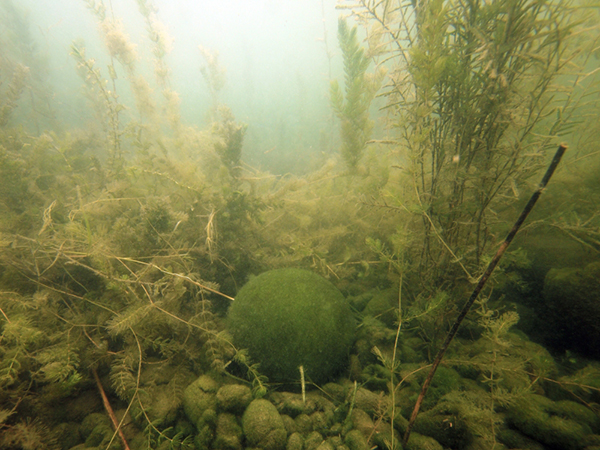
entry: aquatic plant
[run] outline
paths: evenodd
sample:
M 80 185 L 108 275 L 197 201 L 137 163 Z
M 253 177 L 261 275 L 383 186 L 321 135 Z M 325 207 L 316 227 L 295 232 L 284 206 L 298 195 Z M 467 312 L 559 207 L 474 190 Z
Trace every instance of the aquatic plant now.
M 257 379 L 261 379 L 253 363 L 233 346 L 213 311 L 212 295 L 220 295 L 219 286 L 207 280 L 220 264 L 207 242 L 216 235 L 208 230 L 217 204 L 224 204 L 223 191 L 207 192 L 194 164 L 157 157 L 155 150 L 161 151 L 157 134 L 145 138 L 143 123 L 120 116 L 126 108 L 110 85 L 116 81 L 115 67 L 109 66 L 109 79 L 103 78 L 99 68 L 80 43 L 73 44 L 72 53 L 98 115 L 100 127 L 89 134 L 59 136 L 53 133 L 35 137 L 13 128 L 0 136 L 0 155 L 3 179 L 16 182 L 2 185 L 2 230 L 0 252 L 0 311 L 2 315 L 0 346 L 0 392 L 8 408 L 21 404 L 41 416 L 47 403 L 68 397 L 90 381 L 90 368 L 102 374 L 105 387 L 117 395 L 152 445 L 166 441 L 175 448 L 189 441 L 186 434 L 173 432 L 167 418 L 158 415 L 148 380 L 141 380 L 143 366 L 153 360 L 154 368 L 171 373 L 163 389 L 173 394 L 161 408 L 177 410 L 192 371 L 201 369 L 223 371 L 234 358 Z M 132 85 L 136 82 L 134 54 L 123 30 L 116 22 L 103 23 L 110 55 L 123 64 Z M 88 2 L 100 20 L 104 20 L 103 2 Z M 173 186 L 180 192 L 173 197 L 165 196 L 165 186 Z M 214 155 L 210 137 L 205 139 L 204 152 Z M 138 110 L 148 112 L 152 102 L 137 102 Z M 192 130 L 184 137 L 196 145 L 198 135 Z M 10 420 L 2 429 L 13 427 L 18 419 Z M 206 230 L 206 241 L 198 236 L 198 230 Z
M 382 81 L 385 71 L 381 68 L 374 74 L 366 73 L 372 61 L 358 42 L 357 33 L 357 26 L 349 27 L 346 19 L 340 18 L 338 22 L 338 38 L 344 62 L 344 94 L 342 91 L 337 80 L 332 80 L 330 88 L 330 98 L 332 106 L 341 123 L 340 131 L 342 140 L 341 155 L 349 168 L 355 168 L 362 156 L 373 127 L 373 123 L 369 116 L 369 109 L 372 101 Z
M 20 64 L 18 64 L 15 68 L 10 82 L 3 93 L 2 97 L 2 101 L 0 105 L 0 127 L 4 127 L 7 125 L 13 111 L 17 106 L 17 102 L 21 96 L 25 87 L 25 81 L 28 75 L 28 68 Z
M 71 48 L 71 56 L 75 59 L 78 71 L 90 92 L 89 97 L 94 104 L 94 108 L 98 116 L 99 123 L 103 124 L 103 128 L 107 141 L 106 149 L 109 155 L 109 165 L 115 172 L 119 172 L 122 168 L 123 162 L 123 156 L 121 146 L 121 141 L 122 133 L 119 116 L 124 107 L 119 101 L 115 89 L 111 90 L 107 88 L 108 81 L 102 77 L 101 73 L 99 68 L 95 67 L 95 61 L 91 58 L 86 58 L 85 47 L 79 42 L 74 42 Z M 116 74 L 109 69 L 113 83 L 116 78 Z
M 460 275 L 473 280 L 503 220 L 498 213 L 520 198 L 520 191 L 529 188 L 528 179 L 539 169 L 548 146 L 555 143 L 559 134 L 570 130 L 574 108 L 581 94 L 574 85 L 559 87 L 555 82 L 561 77 L 575 80 L 582 79 L 570 69 L 577 64 L 586 64 L 587 54 L 579 58 L 575 28 L 583 23 L 580 16 L 565 2 L 544 3 L 515 0 L 488 3 L 479 1 L 471 3 L 432 1 L 397 5 L 393 1 L 363 1 L 347 3 L 365 24 L 372 55 L 390 65 L 389 81 L 383 88 L 397 145 L 407 149 L 408 159 L 406 175 L 415 195 L 413 203 L 391 197 L 386 200 L 419 216 L 422 241 L 417 254 L 422 280 L 449 279 Z
M 243 141 L 247 128 L 247 124 L 240 124 L 235 122 L 234 117 L 230 109 L 224 106 L 218 107 L 217 116 L 218 120 L 213 124 L 213 133 L 218 139 L 215 143 L 215 149 L 223 164 L 234 179 L 239 177 L 240 165 L 240 161 L 242 154 Z
M 201 73 L 210 91 L 212 105 L 211 108 L 211 118 L 216 121 L 219 114 L 219 95 L 225 84 L 226 80 L 226 70 L 219 62 L 219 56 L 218 52 L 199 46 L 199 50 L 207 64 L 201 67 Z

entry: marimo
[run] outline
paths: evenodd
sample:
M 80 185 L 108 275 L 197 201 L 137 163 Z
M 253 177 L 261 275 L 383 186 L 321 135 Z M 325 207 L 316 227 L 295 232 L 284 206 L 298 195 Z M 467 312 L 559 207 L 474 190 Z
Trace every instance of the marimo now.
M 307 378 L 317 383 L 322 383 L 345 367 L 355 328 L 355 322 L 349 304 L 339 290 L 327 280 L 307 270 L 295 269 L 279 269 L 266 272 L 252 279 L 239 292 L 229 311 L 229 328 L 238 347 L 248 349 L 253 361 L 260 363 L 260 371 L 272 381 L 286 382 L 300 380 L 299 366 L 302 366 Z

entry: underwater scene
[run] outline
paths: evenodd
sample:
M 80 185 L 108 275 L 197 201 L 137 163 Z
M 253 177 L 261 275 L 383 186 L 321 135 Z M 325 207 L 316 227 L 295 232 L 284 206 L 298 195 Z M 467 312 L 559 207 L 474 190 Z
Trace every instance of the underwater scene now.
M 600 0 L 28 0 L 0 0 L 0 450 L 160 449 L 239 450 L 600 450 Z

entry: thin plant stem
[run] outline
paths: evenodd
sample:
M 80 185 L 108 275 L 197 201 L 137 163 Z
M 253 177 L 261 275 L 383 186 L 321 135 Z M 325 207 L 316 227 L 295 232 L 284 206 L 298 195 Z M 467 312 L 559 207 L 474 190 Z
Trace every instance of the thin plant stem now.
M 118 433 L 122 443 L 125 450 L 129 450 L 129 447 L 115 414 L 111 406 L 107 396 L 104 390 L 95 368 L 92 368 L 92 373 L 96 382 L 97 386 L 102 398 L 104 406 L 108 414 L 115 429 Z
M 398 305 L 398 322 L 392 355 L 391 376 L 391 405 L 392 411 L 390 423 L 391 423 L 391 449 L 394 450 L 395 446 L 394 424 L 394 420 L 396 412 L 396 405 L 395 396 L 396 390 L 394 387 L 394 375 L 396 363 L 396 358 L 398 345 L 402 324 L 402 291 L 403 277 L 401 272 L 399 282 Z
M 424 382 L 420 393 L 410 418 L 403 440 L 403 447 L 407 444 L 409 439 L 411 430 L 418 414 L 421 405 L 437 369 L 445 353 L 457 332 L 461 324 L 500 260 L 528 215 L 532 210 L 558 165 L 567 148 L 566 144 L 561 144 L 554 155 L 553 159 L 541 181 L 537 189 L 532 195 L 529 201 L 523 210 L 504 241 L 500 246 L 478 283 L 467 302 L 466 302 L 448 334 L 433 363 L 430 371 Z

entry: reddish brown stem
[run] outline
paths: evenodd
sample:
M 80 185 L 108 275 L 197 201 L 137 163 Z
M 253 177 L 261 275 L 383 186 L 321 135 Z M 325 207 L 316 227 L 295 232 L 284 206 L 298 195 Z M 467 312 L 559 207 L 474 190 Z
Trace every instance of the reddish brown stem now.
M 406 446 L 413 426 L 426 393 L 429 387 L 437 369 L 446 351 L 457 332 L 460 325 L 472 306 L 482 289 L 528 215 L 541 195 L 547 184 L 554 172 L 567 148 L 566 144 L 561 144 L 556 152 L 552 161 L 540 183 L 537 190 L 535 191 L 511 230 L 491 261 L 468 300 L 463 307 L 446 338 L 433 363 L 430 371 L 424 382 L 420 393 L 410 418 L 403 440 L 403 446 Z
M 111 420 L 111 421 L 121 440 L 125 450 L 130 450 L 124 435 L 119 425 L 119 422 L 110 404 L 106 394 L 104 390 L 95 368 L 93 368 L 92 372 L 102 398 L 105 409 Z

